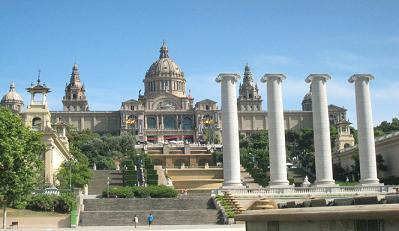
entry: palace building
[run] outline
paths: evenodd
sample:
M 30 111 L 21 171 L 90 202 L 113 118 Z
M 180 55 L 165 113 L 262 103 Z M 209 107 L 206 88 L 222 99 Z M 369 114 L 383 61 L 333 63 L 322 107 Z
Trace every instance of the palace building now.
M 153 62 L 144 76 L 144 94 L 140 92 L 138 98 L 124 101 L 118 111 L 90 111 L 85 87 L 80 77 L 78 65 L 74 63 L 69 83 L 65 86 L 65 94 L 62 101 L 63 105 L 63 111 L 51 111 L 51 124 L 60 121 L 74 126 L 79 130 L 89 129 L 95 132 L 117 134 L 126 131 L 134 133 L 138 141 L 154 143 L 168 141 L 184 140 L 190 142 L 200 142 L 206 140 L 211 142 L 220 140 L 221 120 L 221 112 L 216 102 L 210 99 L 195 101 L 186 88 L 186 79 L 183 71 L 170 57 L 167 45 L 163 43 L 160 49 L 159 59 Z M 253 78 L 250 67 L 246 64 L 242 81 L 239 86 L 239 95 L 237 101 L 239 129 L 240 133 L 248 135 L 254 131 L 267 129 L 267 112 L 262 109 L 262 97 L 257 85 Z M 312 128 L 312 113 L 311 88 L 302 101 L 302 110 L 284 111 L 285 129 L 291 129 Z M 21 112 L 23 107 L 22 98 L 16 93 L 15 85 L 11 85 L 10 92 L 5 95 L 1 101 L 2 104 L 17 112 Z M 338 124 L 342 121 L 346 121 L 346 109 L 333 105 L 329 105 L 330 124 Z

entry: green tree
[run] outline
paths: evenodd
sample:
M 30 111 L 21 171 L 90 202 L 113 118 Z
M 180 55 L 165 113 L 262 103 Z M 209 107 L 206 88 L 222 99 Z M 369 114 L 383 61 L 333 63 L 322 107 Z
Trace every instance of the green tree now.
M 108 134 L 100 136 L 100 135 L 88 130 L 85 130 L 80 132 L 72 127 L 68 127 L 68 138 L 70 142 L 71 146 L 75 146 L 81 153 L 87 157 L 88 162 L 88 166 L 92 166 L 95 162 L 97 169 L 115 169 L 115 160 L 122 161 L 127 158 L 131 156 L 136 154 L 135 145 L 136 141 L 134 137 L 131 133 L 123 133 L 119 136 L 115 136 Z
M 374 129 L 375 137 L 383 136 L 384 135 L 394 132 L 399 131 L 399 119 L 397 118 L 393 118 L 391 122 L 384 121 L 379 124 L 381 125 L 376 126 Z
M 268 140 L 267 131 L 261 130 L 253 133 L 247 137 L 241 136 L 240 143 L 241 164 L 251 175 L 257 183 L 263 186 L 267 186 L 269 181 L 269 177 L 267 173 L 269 172 L 269 155 L 267 146 L 268 144 Z
M 42 171 L 42 164 L 41 155 L 45 152 L 45 147 L 41 140 L 40 135 L 36 132 L 30 130 L 24 126 L 20 118 L 7 109 L 0 107 L 0 197 L 3 207 L 3 228 L 5 229 L 7 214 L 7 207 L 25 197 L 31 193 L 35 186 L 39 181 Z
M 84 185 L 88 183 L 92 176 L 92 172 L 90 170 L 88 163 L 88 158 L 74 145 L 70 145 L 70 153 L 74 156 L 76 160 L 69 160 L 68 162 L 64 162 L 59 170 L 57 174 L 57 178 L 60 184 L 60 188 L 73 188 L 77 187 L 80 188 L 84 187 Z

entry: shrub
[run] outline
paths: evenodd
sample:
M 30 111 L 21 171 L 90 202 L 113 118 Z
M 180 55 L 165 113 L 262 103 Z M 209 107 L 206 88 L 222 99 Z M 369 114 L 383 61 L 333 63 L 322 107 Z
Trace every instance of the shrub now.
M 69 213 L 72 209 L 76 207 L 76 202 L 75 198 L 73 194 L 52 195 L 44 194 L 36 194 L 38 195 L 34 195 L 27 201 L 27 205 L 26 208 L 29 209 L 37 211 L 53 211 L 61 213 Z
M 135 197 L 140 198 L 146 198 L 150 196 L 150 192 L 147 187 L 132 187 L 133 191 Z
M 110 197 L 126 198 L 130 198 L 134 197 L 139 198 L 145 198 L 149 197 L 156 198 L 172 198 L 177 196 L 178 192 L 173 188 L 172 188 L 165 186 L 150 186 L 146 187 L 134 186 L 126 186 L 124 187 L 114 187 L 110 188 L 109 193 Z M 103 197 L 107 197 L 107 190 L 106 188 L 103 192 Z
M 73 210 L 71 209 L 76 209 L 76 200 L 74 195 L 72 194 L 62 194 L 59 196 L 57 196 L 54 202 L 54 211 L 62 213 L 69 213 Z
M 110 197 L 127 198 L 131 198 L 134 196 L 133 191 L 131 187 L 110 187 L 109 190 L 109 195 Z M 103 191 L 103 197 L 107 197 L 108 191 L 107 193 L 107 189 L 106 189 L 104 190 Z
M 39 211 L 54 211 L 54 203 L 57 196 L 56 195 L 38 194 L 39 195 L 34 195 L 28 203 L 27 208 L 32 210 Z
M 160 186 L 150 186 L 148 187 L 150 194 L 151 197 L 154 198 L 172 198 L 177 196 L 178 194 L 178 192 L 174 189 L 170 187 L 162 185 Z

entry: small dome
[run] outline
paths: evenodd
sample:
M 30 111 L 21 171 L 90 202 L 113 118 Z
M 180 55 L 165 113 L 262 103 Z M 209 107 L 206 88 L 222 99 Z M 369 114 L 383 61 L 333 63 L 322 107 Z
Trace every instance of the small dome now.
M 146 74 L 145 78 L 170 77 L 183 78 L 184 78 L 184 74 L 179 67 L 173 60 L 169 58 L 168 51 L 165 41 L 160 49 L 160 58 L 151 65 Z
M 8 93 L 4 95 L 1 101 L 1 103 L 12 102 L 23 102 L 21 95 L 16 92 L 16 88 L 14 83 L 13 82 L 10 86 L 10 89 Z
M 312 99 L 312 88 L 310 84 L 309 92 L 305 94 L 304 99 L 303 97 L 303 101 L 311 101 Z
M 312 99 L 312 94 L 313 93 L 309 92 L 306 94 L 305 95 L 303 99 L 303 101 L 307 101 Z

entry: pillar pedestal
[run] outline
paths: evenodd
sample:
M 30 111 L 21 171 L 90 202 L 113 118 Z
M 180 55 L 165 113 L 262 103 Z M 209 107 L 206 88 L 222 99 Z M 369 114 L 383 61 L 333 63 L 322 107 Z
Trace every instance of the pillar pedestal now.
M 375 149 L 375 145 L 373 125 L 372 114 L 369 85 L 369 81 L 374 79 L 373 75 L 365 74 L 355 74 L 349 78 L 348 83 L 355 83 L 356 107 L 357 118 L 358 138 L 359 155 L 360 169 L 360 176 L 361 174 L 360 184 L 365 186 L 370 185 L 381 185 L 377 176 L 377 169 Z
M 236 82 L 241 77 L 237 74 L 223 73 L 216 78 L 216 82 L 221 83 L 222 121 L 223 154 L 223 169 L 224 177 L 223 188 L 232 188 L 243 187 L 240 176 L 240 161 L 239 138 L 238 118 L 237 111 Z

